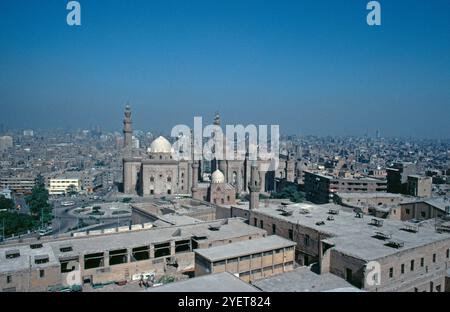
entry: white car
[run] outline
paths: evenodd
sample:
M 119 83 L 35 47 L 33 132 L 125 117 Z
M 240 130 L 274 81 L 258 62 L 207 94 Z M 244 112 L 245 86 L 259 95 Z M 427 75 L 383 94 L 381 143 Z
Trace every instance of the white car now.
M 39 230 L 39 235 L 42 236 L 48 235 L 52 233 L 52 229 L 51 227 L 47 227 L 49 228 Z

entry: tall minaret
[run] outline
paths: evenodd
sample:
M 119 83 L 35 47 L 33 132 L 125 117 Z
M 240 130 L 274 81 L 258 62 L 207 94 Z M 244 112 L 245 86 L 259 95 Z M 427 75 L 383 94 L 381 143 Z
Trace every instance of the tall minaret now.
M 199 164 L 198 162 L 194 160 L 192 164 L 192 186 L 191 190 L 192 192 L 192 198 L 194 199 L 200 199 L 198 198 L 197 198 L 198 188 L 198 180 Z
M 220 161 L 218 159 L 214 158 L 211 162 L 211 172 L 213 172 L 218 169 L 219 169 L 219 163 Z M 221 124 L 219 112 L 216 112 L 213 124 L 216 126 L 220 127 Z M 216 137 L 216 133 L 215 130 L 212 134 L 212 137 L 214 141 L 213 152 L 215 153 L 217 149 L 216 144 L 222 142 L 217 142 L 215 138 Z
M 217 111 L 215 115 L 214 121 L 214 125 L 219 126 L 221 125 L 220 116 L 219 112 Z
M 127 104 L 124 112 L 125 118 L 123 122 L 124 124 L 123 132 L 124 134 L 124 148 L 129 149 L 133 148 L 132 147 L 132 126 L 131 113 L 131 109 L 129 105 Z
M 258 209 L 259 207 L 259 193 L 261 189 L 261 184 L 259 172 L 258 167 L 256 161 L 253 161 L 251 165 L 251 172 L 250 179 L 248 187 L 249 187 L 250 195 L 249 209 L 251 210 Z

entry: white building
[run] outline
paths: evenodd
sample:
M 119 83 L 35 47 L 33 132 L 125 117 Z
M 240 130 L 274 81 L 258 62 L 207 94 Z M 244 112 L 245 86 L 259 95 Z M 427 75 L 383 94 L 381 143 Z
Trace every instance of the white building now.
M 49 182 L 49 185 L 48 190 L 50 195 L 63 195 L 67 193 L 73 186 L 73 191 L 80 192 L 81 190 L 81 179 L 79 178 L 51 178 Z

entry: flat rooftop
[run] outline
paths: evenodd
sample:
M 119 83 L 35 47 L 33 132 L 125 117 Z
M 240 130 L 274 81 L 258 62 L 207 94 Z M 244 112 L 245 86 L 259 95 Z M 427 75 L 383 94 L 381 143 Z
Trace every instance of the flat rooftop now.
M 265 235 L 266 231 L 247 225 L 240 219 L 227 219 L 207 222 L 202 222 L 194 224 L 158 228 L 144 229 L 140 230 L 90 236 L 73 237 L 48 240 L 43 240 L 18 244 L 4 245 L 0 246 L 0 272 L 5 272 L 29 269 L 29 259 L 39 255 L 49 255 L 49 262 L 41 265 L 46 266 L 50 264 L 58 264 L 60 259 L 66 259 L 84 254 L 88 254 L 121 249 L 132 248 L 177 240 L 189 239 L 198 237 L 202 242 L 206 241 L 228 240 L 236 237 L 253 235 L 254 234 Z M 6 255 L 12 251 L 17 251 L 21 254 L 18 258 L 7 259 Z M 32 249 L 30 244 L 42 244 L 42 248 Z M 70 251 L 64 252 L 60 250 L 63 247 L 71 247 Z M 219 230 L 211 230 L 209 226 L 220 226 Z
M 431 198 L 423 200 L 426 203 L 440 210 L 445 212 L 448 206 L 449 208 L 450 206 L 450 198 L 444 197 L 437 197 L 435 198 Z
M 368 215 L 364 215 L 363 218 L 357 218 L 355 213 L 344 211 L 341 206 L 334 204 L 328 204 L 320 205 L 300 203 L 286 206 L 283 209 L 279 206 L 262 207 L 254 211 L 256 212 L 278 220 L 288 222 L 295 226 L 312 229 L 322 234 L 327 243 L 334 245 L 336 250 L 340 250 L 354 257 L 368 261 L 377 259 L 394 254 L 401 251 L 426 245 L 432 243 L 444 240 L 450 241 L 450 233 L 436 233 L 434 225 L 434 220 L 428 220 L 416 223 L 385 219 L 381 219 Z M 384 245 L 391 240 L 399 241 L 403 243 L 403 247 L 398 249 Z M 375 238 L 377 232 L 381 232 L 391 237 L 385 240 Z M 418 232 L 405 231 L 409 227 L 418 227 Z M 382 222 L 382 226 L 377 226 L 372 224 L 373 219 Z M 330 209 L 339 211 L 339 214 L 329 214 Z M 326 220 L 331 216 L 335 220 Z
M 304 171 L 310 174 L 312 174 L 325 179 L 335 180 L 350 181 L 362 181 L 382 183 L 386 183 L 388 181 L 385 179 L 381 179 L 372 177 L 364 176 L 353 176 L 345 177 L 337 176 L 322 172 L 320 172 Z
M 215 212 L 215 208 L 210 205 L 206 204 L 202 202 L 190 199 L 177 199 L 169 201 L 165 200 L 166 201 L 155 199 L 149 202 L 139 203 L 132 203 L 133 210 L 148 214 L 154 217 L 161 218 L 162 215 L 166 215 L 169 213 L 175 213 L 179 215 L 188 215 L 194 213 L 211 211 Z
M 258 292 L 259 290 L 230 273 L 228 272 L 224 272 L 222 273 L 206 275 L 182 281 L 149 288 L 144 291 L 149 292 L 187 292 L 185 291 L 194 292 Z
M 413 198 L 415 197 L 406 196 L 402 194 L 391 193 L 383 192 L 377 192 L 367 193 L 363 192 L 363 193 L 359 192 L 355 192 L 347 193 L 338 192 L 336 193 L 339 197 L 347 199 L 374 198 L 394 198 L 398 199 L 405 198 L 405 199 L 409 198 Z
M 357 292 L 362 290 L 355 287 L 343 279 L 331 273 L 319 274 L 314 273 L 307 267 L 301 267 L 289 272 L 276 275 L 253 282 L 253 285 L 257 288 L 265 292 L 313 292 L 334 291 L 338 292 L 343 291 L 353 291 Z
M 198 254 L 212 262 L 218 261 L 231 258 L 269 251 L 276 249 L 288 247 L 293 247 L 297 244 L 292 241 L 286 239 L 275 235 L 272 235 L 267 237 L 259 239 L 248 240 L 237 242 L 215 247 L 210 248 L 206 249 L 197 249 L 193 251 Z

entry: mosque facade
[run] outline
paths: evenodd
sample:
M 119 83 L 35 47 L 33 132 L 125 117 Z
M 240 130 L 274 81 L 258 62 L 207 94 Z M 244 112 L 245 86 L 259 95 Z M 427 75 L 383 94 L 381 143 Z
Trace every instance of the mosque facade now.
M 268 193 L 274 190 L 276 179 L 284 179 L 290 182 L 294 182 L 295 170 L 295 161 L 292 157 L 280 156 L 280 161 L 277 170 L 269 171 L 264 171 L 268 161 L 258 160 L 254 163 L 248 159 L 242 160 L 213 160 L 211 164 L 212 172 L 210 181 L 202 181 L 199 177 L 203 176 L 201 161 L 175 159 L 173 147 L 167 139 L 161 136 L 157 138 L 151 143 L 146 152 L 138 151 L 132 145 L 132 125 L 131 110 L 128 105 L 125 110 L 124 128 L 123 189 L 125 194 L 144 196 L 167 195 L 184 195 L 218 204 L 234 204 L 237 194 L 249 193 L 249 183 L 251 179 L 252 166 L 258 166 L 259 186 L 262 192 Z M 220 117 L 217 115 L 214 121 L 215 125 L 220 125 Z

